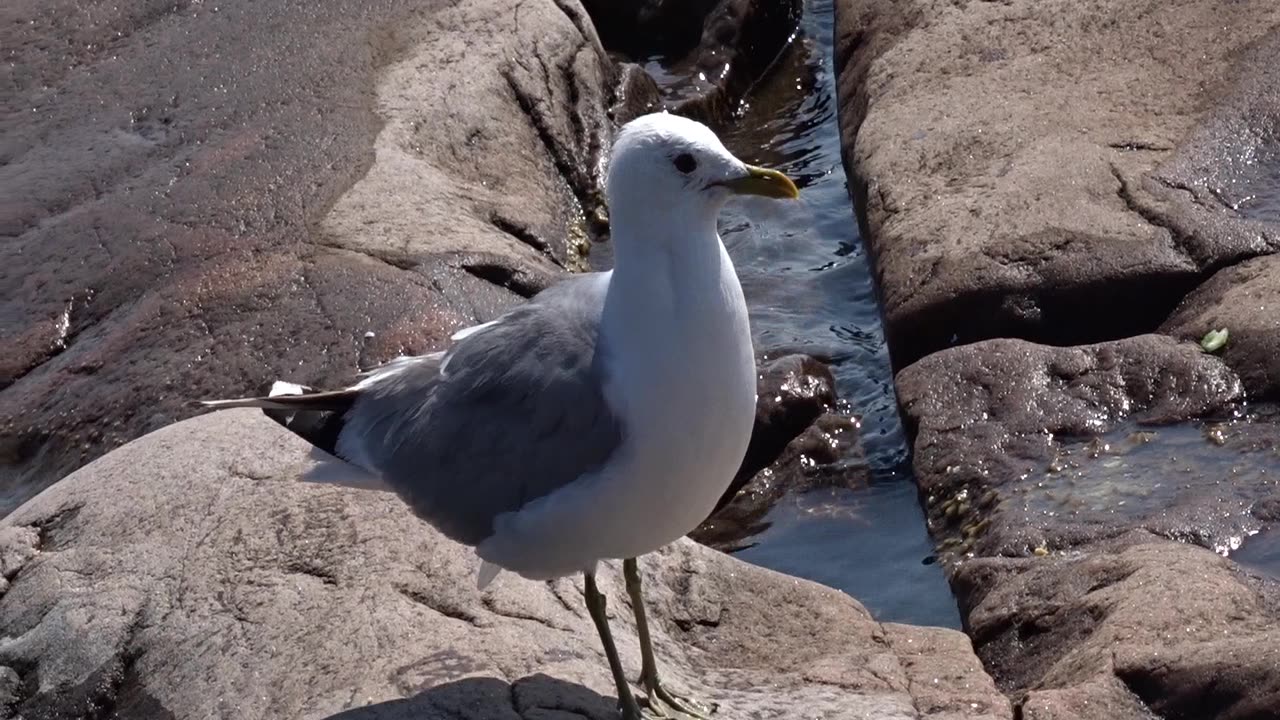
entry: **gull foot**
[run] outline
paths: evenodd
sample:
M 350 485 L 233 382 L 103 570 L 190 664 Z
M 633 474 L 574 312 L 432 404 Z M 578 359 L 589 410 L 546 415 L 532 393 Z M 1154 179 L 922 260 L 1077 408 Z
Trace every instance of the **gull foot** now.
M 682 718 L 674 717 L 659 706 L 655 706 L 648 698 L 642 696 L 632 700 L 631 704 L 620 702 L 619 706 L 622 720 L 685 720 Z
M 669 691 L 656 678 L 645 682 L 646 698 L 648 706 L 655 709 L 655 712 L 662 712 L 662 705 L 678 714 L 682 718 L 691 718 L 695 720 L 712 720 L 710 716 L 717 711 L 718 706 L 714 704 L 709 705 Z

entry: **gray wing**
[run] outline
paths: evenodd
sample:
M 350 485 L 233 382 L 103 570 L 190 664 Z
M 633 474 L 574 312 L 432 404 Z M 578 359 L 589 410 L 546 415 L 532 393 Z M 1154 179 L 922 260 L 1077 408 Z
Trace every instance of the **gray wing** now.
M 475 546 L 491 534 L 494 518 L 568 484 L 603 465 L 622 441 L 622 425 L 604 400 L 596 345 L 609 274 L 597 273 L 564 280 L 493 322 L 465 335 L 446 352 L 395 364 L 365 380 L 345 422 L 337 447 L 378 472 L 419 515 L 452 539 Z

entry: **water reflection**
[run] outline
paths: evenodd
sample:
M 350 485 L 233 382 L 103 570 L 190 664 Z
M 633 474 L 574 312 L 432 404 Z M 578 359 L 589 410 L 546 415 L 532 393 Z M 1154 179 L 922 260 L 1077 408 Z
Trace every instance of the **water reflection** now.
M 765 518 L 770 527 L 738 555 L 752 562 L 823 583 L 850 593 L 883 620 L 959 627 L 959 614 L 939 566 L 925 564 L 932 551 L 910 468 L 907 440 L 899 419 L 877 297 L 846 187 L 836 115 L 833 58 L 833 9 L 831 0 L 809 1 L 794 45 L 739 109 L 734 120 L 717 130 L 727 147 L 746 162 L 779 169 L 791 176 L 802 190 L 800 202 L 784 203 L 757 198 L 733 199 L 721 217 L 720 231 L 738 270 L 748 300 L 757 349 L 774 355 L 792 351 L 806 352 L 832 363 L 840 395 L 861 419 L 864 448 L 872 482 L 856 489 L 824 489 L 786 497 Z M 659 58 L 647 64 L 670 98 L 689 93 L 678 67 L 665 68 Z

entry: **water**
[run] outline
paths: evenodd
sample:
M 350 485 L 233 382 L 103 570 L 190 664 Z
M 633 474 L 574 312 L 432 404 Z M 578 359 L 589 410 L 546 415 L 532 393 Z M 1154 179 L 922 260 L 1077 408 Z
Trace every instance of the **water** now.
M 858 231 L 841 163 L 833 64 L 833 1 L 809 0 L 796 40 L 766 81 L 751 93 L 735 121 L 716 129 L 728 148 L 745 161 L 785 171 L 801 189 L 801 202 L 789 203 L 753 198 L 733 199 L 721 218 L 721 233 L 738 270 L 750 308 L 757 349 L 772 356 L 789 351 L 805 352 L 831 362 L 840 396 L 860 419 L 871 481 L 853 490 L 819 490 L 785 498 L 767 516 L 770 527 L 737 555 L 751 562 L 836 587 L 859 599 L 880 620 L 960 628 L 958 609 L 939 566 L 928 564 L 932 551 L 911 470 L 907 439 L 898 415 L 891 369 L 869 263 Z M 660 82 L 678 81 L 655 61 L 648 66 Z
M 1130 420 L 1094 438 L 1063 439 L 1057 453 L 1045 466 L 1028 472 L 1001 503 L 1001 513 L 1011 514 L 1009 521 L 1021 526 L 1055 526 L 1146 527 L 1156 532 L 1209 547 L 1220 554 L 1236 558 L 1238 550 L 1255 544 L 1252 539 L 1266 524 L 1250 512 L 1257 502 L 1273 497 L 1280 486 L 1280 409 L 1271 404 L 1242 407 L 1228 417 L 1199 419 L 1171 425 L 1142 426 Z
M 1248 538 L 1237 551 L 1231 554 L 1231 558 L 1242 566 L 1259 574 L 1280 580 L 1280 528 L 1273 528 Z

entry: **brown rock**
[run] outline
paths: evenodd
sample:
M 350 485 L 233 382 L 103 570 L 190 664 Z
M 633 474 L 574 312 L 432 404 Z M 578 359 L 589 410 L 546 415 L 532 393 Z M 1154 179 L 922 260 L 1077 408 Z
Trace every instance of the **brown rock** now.
M 843 0 L 837 4 L 837 66 L 845 164 L 882 293 L 889 344 L 899 368 L 945 346 L 1010 335 L 1053 344 L 1080 344 L 1145 332 L 1155 327 L 1184 295 L 1216 267 L 1280 249 L 1280 219 L 1212 197 L 1221 188 L 1240 200 L 1275 171 L 1274 120 L 1280 101 L 1273 68 L 1280 57 L 1280 5 L 1264 0 L 1239 1 L 1228 14 L 1213 0 L 1173 4 L 1119 0 L 1002 2 Z M 1216 166 L 1233 181 L 1203 171 Z
M 657 59 L 663 67 L 662 97 L 675 112 L 711 122 L 726 119 L 752 86 L 764 76 L 791 41 L 802 13 L 803 3 L 798 0 L 628 0 L 621 2 L 586 0 L 585 5 L 607 47 L 639 63 Z
M 759 360 L 756 416 L 750 443 L 738 472 L 717 505 L 717 510 L 725 506 L 752 477 L 776 460 L 790 442 L 833 406 L 836 400 L 835 381 L 827 365 L 809 355 L 792 354 L 771 360 Z
M 863 454 L 856 420 L 836 413 L 824 413 L 792 440 L 771 464 L 746 478 L 746 482 L 732 494 L 726 493 L 721 503 L 708 519 L 689 535 L 692 539 L 727 552 L 741 547 L 745 540 L 768 529 L 771 524 L 764 520 L 769 511 L 786 496 L 803 493 L 816 488 L 863 488 L 870 480 L 870 469 Z
M 958 566 L 957 585 L 968 591 L 972 601 L 968 624 L 978 652 L 1003 689 L 1019 695 L 1028 690 L 1020 702 L 1023 718 L 1138 719 L 1152 716 L 1190 720 L 1272 718 L 1280 696 L 1280 664 L 1276 660 L 1276 623 L 1280 616 L 1280 584 L 1244 577 L 1230 561 L 1205 550 L 1156 538 L 1138 530 L 1114 541 L 1095 545 L 1083 552 L 1029 559 L 979 558 Z
M 175 424 L 131 443 L 78 471 L 0 522 L 5 544 L 38 534 L 37 553 L 27 553 L 0 602 L 0 680 L 18 675 L 16 698 L 0 711 L 36 718 L 109 714 L 124 717 L 347 718 L 551 717 L 572 713 L 600 719 L 615 717 L 606 665 L 574 579 L 535 584 L 506 574 L 484 595 L 473 586 L 478 562 L 469 549 L 449 542 L 420 522 L 391 494 L 301 483 L 295 479 L 309 465 L 307 445 L 254 410 L 222 412 Z M 1008 703 L 983 672 L 962 634 L 942 629 L 880 625 L 845 594 L 748 565 L 684 540 L 642 561 L 657 647 L 668 683 L 712 700 L 739 717 L 917 718 L 927 706 L 929 717 L 1011 720 Z M 624 663 L 637 669 L 638 650 L 619 576 L 608 568 L 602 574 Z
M 1253 435 L 1280 437 L 1280 428 L 1273 424 L 1230 426 L 1221 449 L 1206 440 L 1197 428 L 1184 441 L 1168 423 L 1227 412 L 1242 395 L 1241 383 L 1221 361 L 1192 344 L 1150 335 L 1088 346 L 1057 348 L 1015 340 L 993 340 L 935 353 L 898 373 L 899 401 L 916 432 L 914 464 L 934 535 L 983 554 L 1029 555 L 1033 550 L 1066 547 L 1140 527 L 1210 545 L 1228 544 L 1258 524 L 1248 513 L 1253 502 L 1269 494 L 1266 474 L 1275 462 L 1275 449 Z M 1172 443 L 1149 472 L 1125 473 L 1127 454 L 1150 438 Z M 1172 456 L 1191 451 L 1223 453 L 1220 467 L 1189 474 Z M 1228 474 L 1224 468 L 1242 452 L 1251 452 L 1248 473 Z M 1144 423 L 1117 431 L 1126 421 Z
M 1197 343 L 1208 331 L 1226 328 L 1229 332 L 1228 342 L 1218 354 L 1241 378 L 1250 396 L 1257 399 L 1280 399 L 1280 254 L 1250 260 L 1222 270 L 1185 298 L 1161 328 L 1162 332 Z
M 498 0 L 409 2 L 390 0 L 375 5 L 259 3 L 249 6 L 123 4 L 85 15 L 71 2 L 19 5 L 5 45 L 14 80 L 3 102 L 10 121 L 0 144 L 3 229 L 11 238 L 0 247 L 0 437 L 0 516 L 55 479 L 120 443 L 192 413 L 185 399 L 229 394 L 279 376 L 324 387 L 397 353 L 429 351 L 461 325 L 488 319 L 575 264 L 590 232 L 579 219 L 599 204 L 597 171 L 609 135 L 613 69 L 580 5 L 542 0 L 512 6 Z

